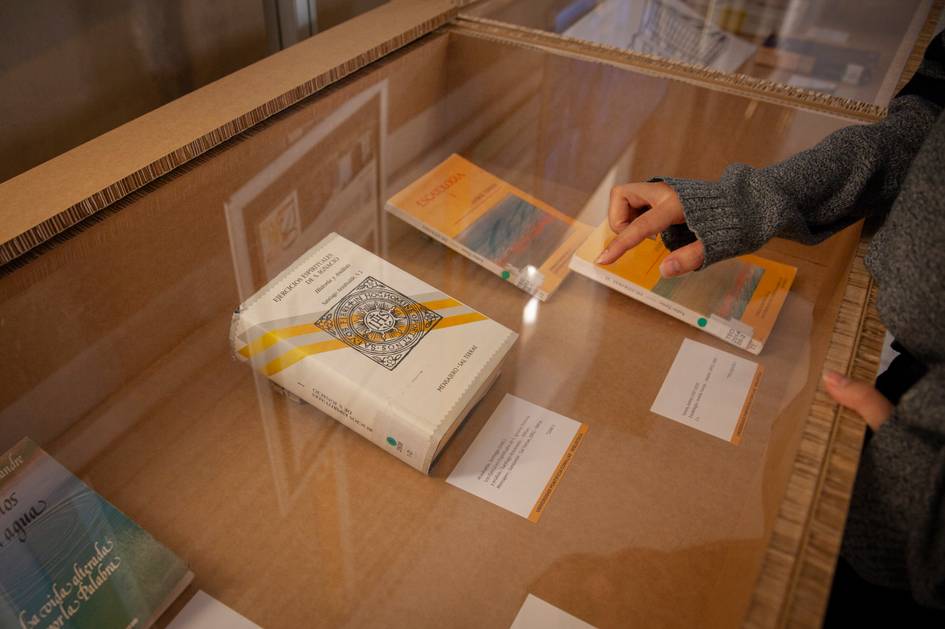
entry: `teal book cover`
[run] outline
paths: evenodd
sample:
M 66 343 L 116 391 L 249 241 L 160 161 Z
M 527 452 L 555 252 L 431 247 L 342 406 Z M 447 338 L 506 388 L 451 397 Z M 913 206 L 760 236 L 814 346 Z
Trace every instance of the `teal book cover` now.
M 193 578 L 184 562 L 31 441 L 25 438 L 0 458 L 0 627 L 21 629 L 145 627 L 153 623 Z

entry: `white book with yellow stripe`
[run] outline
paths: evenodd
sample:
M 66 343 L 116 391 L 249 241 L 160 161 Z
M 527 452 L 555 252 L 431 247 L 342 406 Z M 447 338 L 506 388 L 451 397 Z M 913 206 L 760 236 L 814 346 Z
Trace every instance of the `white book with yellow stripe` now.
M 506 355 L 518 336 L 514 332 L 338 235 L 333 232 L 255 294 L 234 313 L 231 340 L 235 354 L 289 392 L 305 400 L 416 469 L 426 473 L 463 418 L 494 382 Z

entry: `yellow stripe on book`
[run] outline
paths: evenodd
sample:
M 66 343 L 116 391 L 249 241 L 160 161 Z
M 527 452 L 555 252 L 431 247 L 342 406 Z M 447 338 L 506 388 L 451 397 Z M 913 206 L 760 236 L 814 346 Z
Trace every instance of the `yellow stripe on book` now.
M 307 356 L 343 348 L 348 346 L 341 341 L 332 339 L 327 341 L 297 347 L 282 355 L 266 364 L 262 370 L 265 375 L 271 376 L 298 362 Z M 439 321 L 431 332 L 435 332 L 440 329 L 471 323 L 488 319 L 484 314 L 474 312 L 445 318 Z
M 265 333 L 240 349 L 239 353 L 244 357 L 249 358 L 270 348 L 281 340 L 303 335 L 318 333 L 324 331 L 313 324 L 307 323 L 269 331 Z M 432 310 L 443 310 L 463 305 L 452 298 L 433 300 L 421 304 Z
M 346 343 L 335 339 L 297 347 L 282 355 L 266 364 L 263 370 L 266 376 L 270 376 L 281 371 L 303 359 L 307 356 L 343 348 L 346 347 Z
M 247 358 L 262 352 L 284 339 L 302 335 L 321 332 L 322 330 L 316 326 L 310 323 L 298 325 L 267 332 L 239 350 L 240 354 Z

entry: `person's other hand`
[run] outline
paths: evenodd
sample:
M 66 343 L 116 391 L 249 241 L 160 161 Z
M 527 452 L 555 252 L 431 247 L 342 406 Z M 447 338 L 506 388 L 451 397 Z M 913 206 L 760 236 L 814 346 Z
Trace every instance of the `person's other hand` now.
M 893 408 L 892 403 L 875 388 L 869 384 L 850 380 L 840 373 L 828 370 L 824 372 L 823 378 L 827 391 L 836 402 L 858 413 L 875 432 L 878 428 L 890 418 Z
M 617 260 L 623 253 L 632 248 L 648 237 L 658 234 L 674 224 L 684 224 L 685 220 L 682 204 L 676 192 L 666 182 L 650 183 L 633 183 L 616 186 L 612 189 L 608 217 L 610 227 L 618 235 L 596 259 L 597 264 L 609 264 Z M 704 260 L 704 246 L 699 240 L 678 249 L 665 258 L 660 266 L 660 272 L 665 277 L 677 276 L 700 268 Z

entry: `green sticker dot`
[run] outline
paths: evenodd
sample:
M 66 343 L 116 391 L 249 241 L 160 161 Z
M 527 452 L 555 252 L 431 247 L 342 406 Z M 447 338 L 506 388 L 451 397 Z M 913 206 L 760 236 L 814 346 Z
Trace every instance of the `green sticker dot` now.
M 387 440 L 388 444 L 392 446 L 396 446 L 398 442 L 395 438 L 391 437 L 387 437 L 386 442 Z
M 501 275 L 502 279 L 507 280 L 510 278 L 510 272 L 506 270 L 504 271 L 502 271 Z
M 707 319 L 703 317 L 700 317 L 697 321 L 698 326 L 701 327 L 705 327 L 707 324 Z

